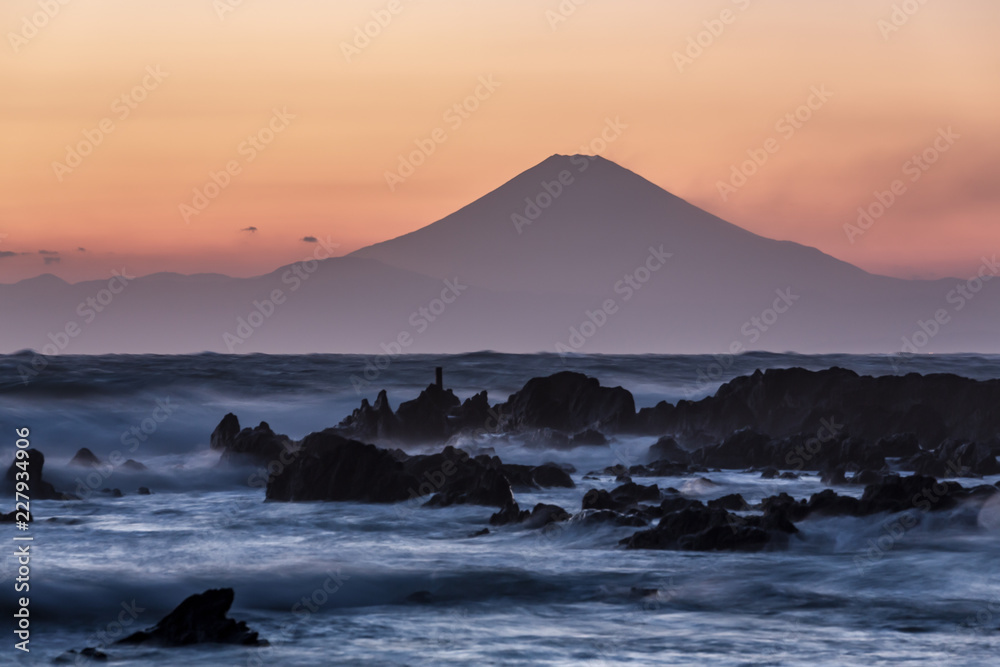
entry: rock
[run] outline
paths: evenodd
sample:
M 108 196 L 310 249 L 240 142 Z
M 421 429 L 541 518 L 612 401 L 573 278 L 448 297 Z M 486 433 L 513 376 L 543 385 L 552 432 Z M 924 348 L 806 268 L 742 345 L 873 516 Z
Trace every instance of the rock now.
M 128 459 L 128 460 L 121 464 L 121 468 L 131 471 L 144 471 L 148 469 L 145 465 L 132 459 Z
M 549 504 L 539 503 L 533 509 L 530 514 L 524 521 L 525 527 L 532 529 L 542 528 L 551 524 L 569 520 L 571 516 L 567 511 L 558 506 Z
M 925 450 L 948 438 L 989 443 L 1000 431 L 1000 380 L 977 381 L 952 374 L 865 376 L 838 367 L 815 372 L 798 368 L 770 369 L 736 378 L 721 386 L 715 395 L 696 402 L 682 401 L 675 406 L 665 403 L 640 411 L 633 425 L 636 432 L 658 435 L 670 434 L 687 446 L 713 444 L 744 428 L 778 439 L 801 435 L 808 439 L 828 440 L 835 436 L 848 434 L 874 446 L 870 447 L 876 456 L 913 456 L 911 433 Z M 781 462 L 778 468 L 797 468 L 794 462 Z
M 521 430 L 525 429 L 548 428 L 567 433 L 575 433 L 588 429 L 616 432 L 629 429 L 635 417 L 634 399 L 628 391 L 620 387 L 610 388 L 601 386 L 598 380 L 579 373 L 565 371 L 546 377 L 536 377 L 528 381 L 521 390 L 510 396 L 505 404 L 497 406 L 504 416 L 504 422 L 507 427 Z
M 584 446 L 606 446 L 610 443 L 607 438 L 597 430 L 591 429 L 586 430 L 571 436 L 570 441 L 571 446 L 575 447 Z
M 536 485 L 541 488 L 575 488 L 575 484 L 570 474 L 560 467 L 550 463 L 546 463 L 533 469 L 532 473 L 532 477 Z
M 905 470 L 911 470 L 918 474 L 939 477 L 979 477 L 1000 474 L 1000 465 L 992 448 L 985 444 L 963 440 L 946 440 L 932 450 L 922 450 L 902 462 L 901 467 Z
M 390 439 L 400 436 L 402 430 L 399 420 L 392 410 L 385 390 L 381 390 L 376 399 L 374 405 L 370 405 L 366 399 L 362 399 L 361 406 L 339 424 L 338 428 L 347 437 L 360 440 L 383 439 Z
M 748 505 L 742 495 L 738 494 L 730 494 L 717 499 L 711 500 L 706 503 L 709 508 L 719 508 L 732 511 L 737 511 L 749 509 Z
M 500 459 L 483 456 L 473 459 L 461 450 L 448 446 L 440 454 L 413 456 L 344 438 L 333 428 L 304 437 L 299 449 L 283 467 L 269 476 L 266 493 L 267 500 L 288 501 L 339 501 L 396 502 L 432 495 L 428 505 L 477 504 L 502 508 L 513 499 L 509 480 L 504 476 Z
M 234 591 L 230 588 L 208 590 L 203 593 L 190 596 L 151 629 L 135 633 L 119 641 L 120 644 L 141 645 L 149 644 L 173 647 L 204 643 L 233 644 L 251 646 L 267 646 L 267 641 L 259 639 L 257 632 L 250 631 L 245 622 L 238 622 L 226 616 L 234 600 Z
M 435 384 L 430 384 L 416 399 L 400 404 L 396 416 L 400 424 L 400 438 L 413 442 L 427 442 L 444 441 L 451 435 L 452 429 L 448 417 L 450 412 L 459 406 L 460 402 L 450 389 L 446 390 L 439 387 Z
M 433 595 L 430 591 L 422 590 L 410 594 L 404 600 L 409 603 L 426 605 L 432 603 L 434 599 Z
M 70 465 L 89 468 L 94 468 L 101 465 L 101 461 L 92 451 L 87 448 L 80 448 L 69 462 Z
M 211 434 L 210 441 L 210 449 L 223 451 L 231 448 L 234 442 L 236 437 L 241 431 L 239 421 L 236 415 L 232 413 L 227 413 Z
M 727 437 L 720 443 L 700 449 L 693 453 L 693 458 L 702 465 L 727 469 L 738 469 L 767 466 L 771 464 L 775 457 L 773 451 L 772 438 L 750 429 L 740 429 Z
M 143 486 L 138 488 L 138 495 L 151 495 L 151 490 L 147 487 Z
M 690 507 L 685 509 L 665 515 L 654 528 L 638 532 L 620 542 L 628 549 L 662 549 L 708 551 L 728 550 L 755 551 L 765 548 L 779 537 L 787 538 L 789 523 L 785 526 L 765 526 L 765 517 L 738 517 L 720 508 Z
M 225 463 L 265 465 L 271 462 L 280 461 L 282 454 L 292 445 L 288 436 L 276 434 L 266 422 L 262 422 L 254 429 L 246 428 L 242 429 L 224 449 L 220 461 Z
M 630 481 L 610 491 L 600 489 L 592 489 L 585 494 L 582 503 L 582 509 L 609 510 L 620 512 L 637 507 L 640 502 L 647 501 L 659 502 L 661 495 L 657 485 L 643 486 Z
M 585 510 L 572 519 L 578 521 L 585 525 L 605 523 L 612 523 L 619 526 L 642 527 L 648 525 L 648 521 L 641 516 L 634 514 L 624 514 L 609 510 Z
M 40 450 L 32 448 L 25 450 L 17 450 L 27 452 L 24 459 L 15 459 L 8 468 L 4 480 L 4 492 L 12 497 L 18 481 L 26 481 L 17 479 L 17 473 L 27 472 L 31 500 L 61 500 L 70 499 L 68 495 L 56 491 L 53 485 L 43 480 L 43 471 L 45 458 Z
M 78 664 L 83 659 L 101 662 L 106 662 L 109 656 L 96 648 L 92 647 L 87 647 L 80 651 L 70 650 L 65 652 L 54 660 L 58 663 L 71 663 Z
M 664 461 L 673 464 L 687 464 L 691 462 L 691 454 L 679 446 L 675 439 L 671 437 L 666 436 L 660 438 L 657 442 L 650 446 L 648 453 L 649 460 L 654 461 Z
M 778 469 L 772 466 L 767 466 L 761 473 L 761 479 L 773 479 L 778 478 L 779 474 Z
M 490 530 L 488 528 L 484 528 L 480 530 L 470 534 L 469 536 L 470 538 L 475 537 L 484 536 L 490 534 Z
M 490 525 L 496 526 L 514 524 L 520 523 L 530 516 L 530 512 L 520 510 L 519 506 L 515 501 L 511 501 L 500 510 L 492 515 L 489 520 Z
M 115 488 L 111 490 L 111 493 L 112 497 L 120 498 L 124 495 L 120 489 L 116 488 Z
M 489 404 L 487 391 L 482 391 L 467 399 L 457 408 L 453 408 L 449 414 L 450 428 L 453 432 L 470 431 L 493 431 L 497 429 L 499 421 L 498 415 Z

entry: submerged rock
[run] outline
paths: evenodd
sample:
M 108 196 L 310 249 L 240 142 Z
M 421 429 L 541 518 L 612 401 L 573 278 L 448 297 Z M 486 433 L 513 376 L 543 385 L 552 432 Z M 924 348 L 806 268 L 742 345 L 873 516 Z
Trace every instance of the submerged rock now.
M 80 448 L 69 462 L 70 465 L 82 467 L 93 468 L 97 467 L 101 465 L 101 461 L 92 451 L 87 448 Z
M 141 645 L 150 644 L 173 647 L 204 643 L 233 644 L 251 646 L 267 646 L 266 640 L 259 639 L 258 632 L 250 631 L 245 622 L 238 622 L 226 616 L 234 600 L 234 590 L 229 588 L 211 590 L 190 596 L 151 629 L 137 632 L 119 641 L 119 644 Z
M 710 551 L 726 550 L 755 551 L 783 542 L 789 534 L 796 532 L 795 526 L 786 521 L 776 521 L 766 516 L 739 517 L 723 509 L 700 506 L 692 506 L 665 515 L 654 528 L 638 532 L 619 542 L 629 549 L 656 549 Z

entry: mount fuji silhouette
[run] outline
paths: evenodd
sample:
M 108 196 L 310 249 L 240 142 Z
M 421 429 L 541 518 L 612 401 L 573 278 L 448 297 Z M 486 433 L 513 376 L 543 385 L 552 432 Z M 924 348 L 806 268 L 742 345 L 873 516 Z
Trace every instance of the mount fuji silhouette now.
M 553 156 L 447 217 L 414 232 L 309 266 L 289 265 L 266 275 L 241 279 L 214 274 L 184 275 L 163 273 L 132 279 L 99 311 L 86 303 L 107 288 L 107 280 L 68 284 L 50 274 L 0 287 L 0 353 L 28 349 L 51 353 L 334 352 L 372 354 L 469 351 L 619 353 L 726 353 L 750 350 L 864 353 L 933 352 L 1000 352 L 1000 281 L 980 283 L 959 279 L 920 281 L 877 276 L 804 245 L 761 237 L 699 209 L 619 165 L 597 156 Z

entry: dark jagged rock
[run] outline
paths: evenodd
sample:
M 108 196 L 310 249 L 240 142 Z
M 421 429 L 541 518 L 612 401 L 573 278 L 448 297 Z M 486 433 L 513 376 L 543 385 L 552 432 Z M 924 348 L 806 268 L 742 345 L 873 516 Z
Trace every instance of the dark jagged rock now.
M 639 527 L 643 527 L 648 525 L 648 520 L 636 514 L 624 514 L 610 510 L 585 510 L 572 520 L 578 521 L 585 525 L 593 524 L 610 523 L 620 526 Z
M 874 445 L 874 449 L 880 453 L 883 457 L 890 458 L 904 458 L 912 456 L 920 451 L 920 441 L 914 433 L 898 433 L 879 438 Z
M 190 596 L 151 629 L 135 633 L 117 642 L 121 644 L 150 644 L 173 647 L 204 643 L 232 644 L 250 646 L 266 646 L 267 641 L 259 639 L 258 633 L 250 630 L 244 622 L 228 618 L 227 614 L 234 600 L 234 591 L 230 588 L 211 589 L 203 593 Z
M 884 512 L 895 513 L 912 510 L 927 511 L 937 511 L 950 509 L 962 502 L 979 497 L 988 497 L 998 492 L 995 487 L 985 485 L 968 489 L 955 482 L 938 482 L 935 478 L 916 475 L 907 477 L 886 474 L 880 482 L 867 486 L 860 499 L 839 495 L 831 489 L 826 489 L 805 500 L 797 501 L 785 493 L 765 499 L 760 506 L 766 512 L 780 512 L 794 522 L 813 516 L 867 516 Z
M 575 488 L 575 483 L 567 472 L 554 464 L 547 463 L 536 467 L 516 464 L 502 464 L 502 470 L 509 480 L 512 487 L 518 490 L 528 490 L 542 488 Z
M 520 523 L 530 516 L 530 512 L 526 510 L 521 510 L 519 506 L 515 501 L 511 501 L 498 511 L 492 515 L 489 520 L 490 525 L 496 526 L 514 524 Z
M 374 405 L 370 405 L 367 399 L 362 399 L 361 406 L 339 424 L 338 429 L 342 431 L 345 436 L 360 440 L 383 439 L 395 438 L 400 435 L 402 430 L 399 420 L 392 410 L 385 390 L 381 390 L 376 399 Z
M 588 429 L 579 433 L 573 435 L 570 439 L 570 443 L 573 447 L 584 446 L 607 446 L 609 443 L 608 439 L 599 431 L 592 429 Z
M 661 497 L 660 491 L 657 485 L 643 486 L 630 481 L 610 491 L 600 489 L 592 489 L 585 494 L 582 503 L 582 509 L 609 510 L 620 512 L 636 507 L 642 502 L 647 501 L 659 502 Z
M 138 492 L 137 490 L 138 495 L 151 495 L 151 490 L 147 487 L 143 486 L 138 488 Z
M 544 527 L 554 523 L 560 523 L 568 520 L 572 517 L 566 510 L 556 505 L 540 503 L 533 508 L 530 514 L 523 522 L 526 528 L 535 529 Z
M 664 461 L 673 464 L 687 464 L 691 462 L 691 454 L 679 446 L 675 439 L 669 436 L 665 436 L 660 438 L 657 442 L 650 446 L 648 453 L 649 460 L 654 461 Z
M 243 428 L 225 448 L 221 458 L 221 462 L 239 464 L 253 463 L 258 464 L 265 464 L 275 461 L 280 461 L 282 454 L 291 446 L 291 440 L 285 435 L 276 434 L 270 427 L 267 422 L 261 422 L 256 428 Z
M 592 428 L 613 432 L 628 430 L 635 416 L 635 404 L 631 393 L 620 387 L 609 388 L 601 386 L 598 380 L 579 373 L 565 371 L 550 376 L 530 379 L 521 390 L 510 396 L 507 402 L 499 407 L 505 416 L 504 421 L 507 426 L 516 429 L 550 428 L 567 433 L 573 433 Z
M 490 518 L 489 523 L 495 526 L 517 524 L 523 524 L 525 528 L 533 529 L 542 528 L 551 524 L 569 520 L 572 516 L 562 508 L 555 505 L 540 503 L 535 506 L 532 511 L 521 510 L 516 502 L 512 501 L 498 512 L 493 514 Z
M 94 468 L 101 465 L 101 461 L 92 451 L 87 448 L 80 448 L 69 462 L 70 465 L 81 467 Z
M 471 458 L 463 451 L 447 446 L 440 454 L 409 456 L 398 450 L 389 450 L 344 438 L 334 428 L 307 436 L 289 463 L 269 476 L 266 494 L 267 500 L 288 501 L 340 501 L 395 502 L 431 495 L 429 505 L 475 504 L 502 507 L 513 500 L 510 483 L 504 474 L 500 460 L 486 456 Z
M 235 414 L 231 413 L 227 413 L 214 430 L 210 438 L 210 449 L 222 451 L 230 449 L 236 437 L 241 431 L 239 420 Z
M 939 477 L 977 477 L 1000 474 L 1000 466 L 992 447 L 981 443 L 962 440 L 949 440 L 942 443 L 932 450 L 922 450 L 902 462 L 901 467 L 905 470 L 911 470 L 917 474 Z
M 139 462 L 132 459 L 128 459 L 120 466 L 126 470 L 133 471 L 144 471 L 148 469 L 145 465 Z
M 765 467 L 761 473 L 761 479 L 774 479 L 779 477 L 779 473 L 778 469 L 772 466 L 767 466 L 769 467 Z
M 27 472 L 31 500 L 64 500 L 73 497 L 56 491 L 52 484 L 43 479 L 43 471 L 45 458 L 40 450 L 32 448 L 26 450 L 26 458 L 14 460 L 9 467 L 4 478 L 4 492 L 9 493 L 12 498 L 17 481 L 26 481 L 17 479 L 18 473 Z
M 486 391 L 482 391 L 467 399 L 458 407 L 452 409 L 449 415 L 450 430 L 454 432 L 469 431 L 494 431 L 498 425 L 497 413 L 489 405 L 488 395 Z
M 707 502 L 708 508 L 719 508 L 732 511 L 738 511 L 748 509 L 748 505 L 742 495 L 738 494 L 730 494 Z
M 460 405 L 460 401 L 450 389 L 445 390 L 432 383 L 415 399 L 400 404 L 396 414 L 400 424 L 400 437 L 408 441 L 424 442 L 445 440 L 451 435 L 452 429 L 449 423 L 449 413 Z
M 712 551 L 724 550 L 757 551 L 766 547 L 778 538 L 787 538 L 787 534 L 796 529 L 789 523 L 776 522 L 761 516 L 740 517 L 720 508 L 689 507 L 663 516 L 655 528 L 638 532 L 620 542 L 629 549 L 658 549 Z
M 991 442 L 1000 430 L 1000 380 L 977 381 L 950 374 L 941 374 L 870 377 L 839 368 L 818 371 L 790 368 L 770 370 L 736 378 L 725 384 L 712 396 L 696 402 L 682 401 L 675 406 L 665 403 L 640 411 L 635 421 L 636 431 L 656 435 L 670 433 L 686 445 L 710 445 L 741 429 L 749 429 L 776 439 L 799 435 L 810 437 L 836 430 L 870 443 L 882 443 L 889 451 L 874 449 L 881 455 L 912 456 L 912 442 L 892 439 L 902 434 L 913 434 L 924 449 L 935 446 L 946 438 L 962 439 L 977 442 Z

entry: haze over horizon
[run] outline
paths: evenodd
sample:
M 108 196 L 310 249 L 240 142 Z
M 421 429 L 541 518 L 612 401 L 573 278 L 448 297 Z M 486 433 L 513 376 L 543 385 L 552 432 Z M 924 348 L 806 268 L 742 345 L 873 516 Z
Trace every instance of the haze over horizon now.
M 315 244 L 304 239 L 333 239 L 342 255 L 420 229 L 452 213 L 552 154 L 600 153 L 694 205 L 758 235 L 804 244 L 874 273 L 907 278 L 969 277 L 998 244 L 1000 137 L 995 122 L 1000 105 L 993 28 L 1000 19 L 1000 7 L 984 0 L 923 4 L 915 14 L 893 19 L 893 2 L 774 2 L 586 3 L 563 15 L 558 2 L 402 3 L 386 18 L 386 2 L 336 3 L 296 0 L 282 5 L 180 1 L 167 7 L 147 0 L 64 5 L 40 27 L 28 27 L 40 7 L 31 0 L 13 0 L 1 16 L 0 85 L 8 93 L 0 109 L 0 284 L 49 273 L 70 281 L 104 278 L 124 266 L 138 276 L 164 271 L 256 276 L 310 256 Z M 876 210 L 898 180 L 892 204 L 860 236 L 847 233 L 860 208 Z M 204 209 L 184 214 L 213 183 L 212 174 L 226 183 Z M 422 146 L 434 149 L 409 173 L 402 161 Z M 756 155 L 760 162 L 742 185 L 732 173 Z M 373 15 L 384 22 L 364 37 Z

